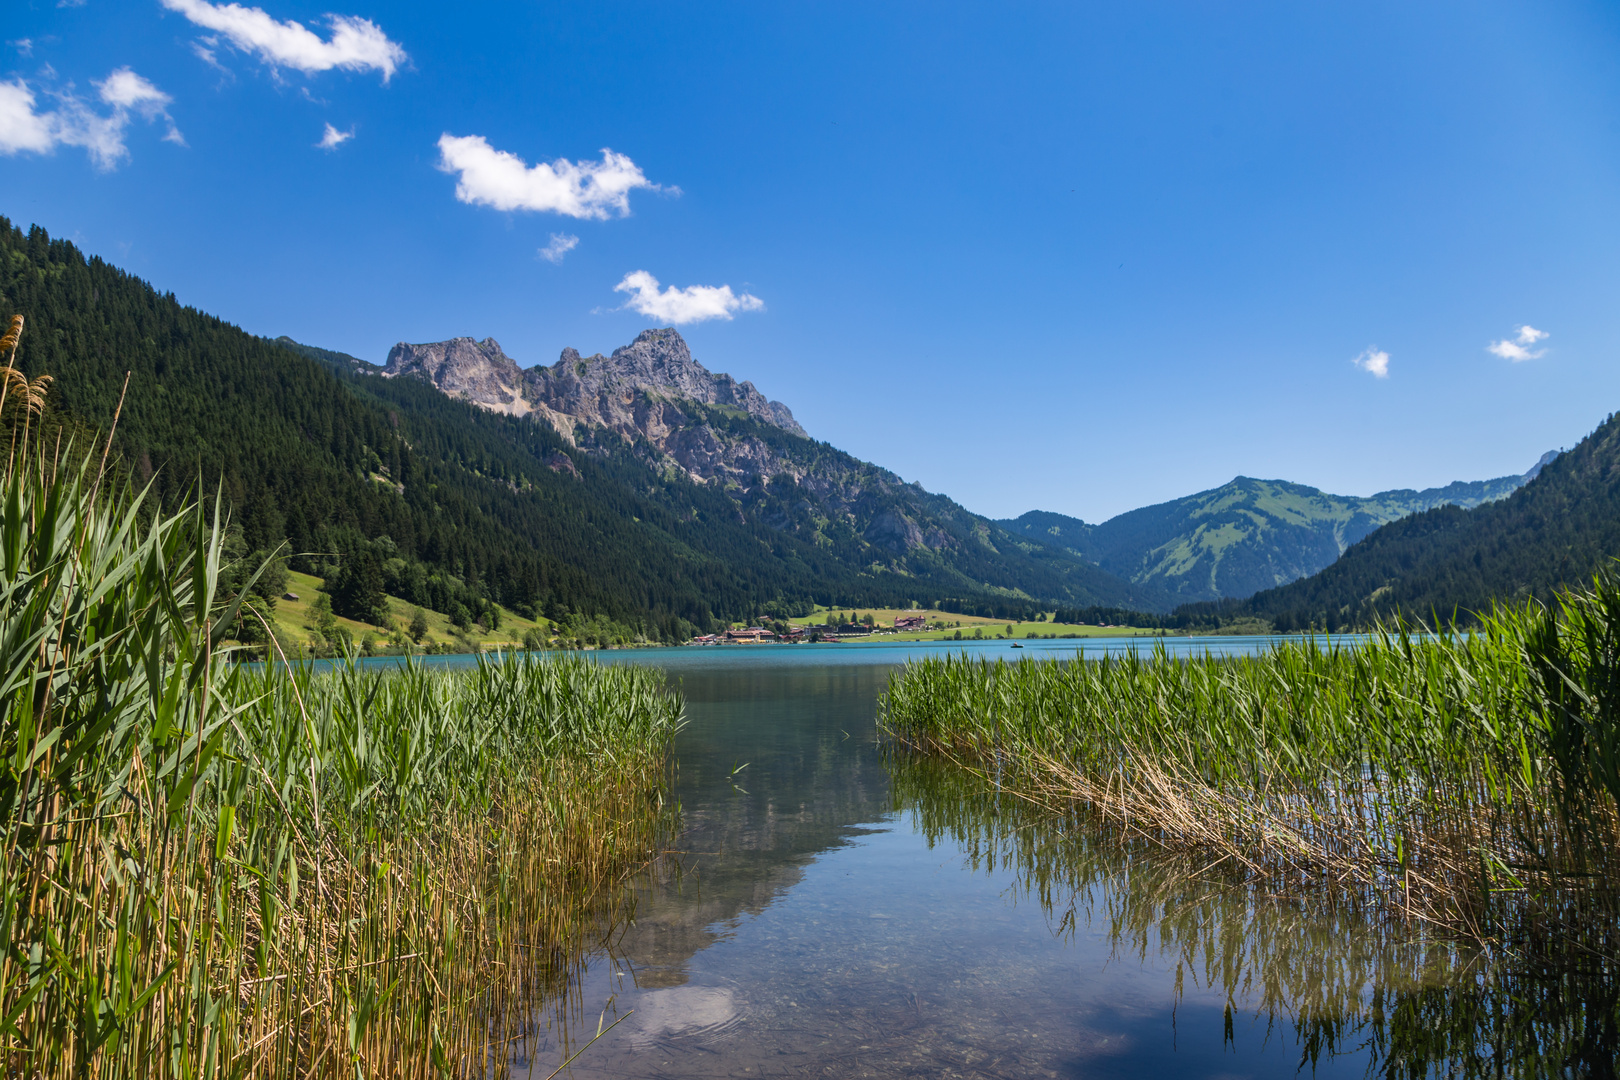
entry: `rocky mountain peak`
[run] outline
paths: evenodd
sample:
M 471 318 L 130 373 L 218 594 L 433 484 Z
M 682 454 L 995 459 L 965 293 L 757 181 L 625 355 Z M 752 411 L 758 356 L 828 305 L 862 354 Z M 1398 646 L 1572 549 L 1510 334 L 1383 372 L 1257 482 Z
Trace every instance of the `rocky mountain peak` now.
M 526 415 L 532 409 L 521 393 L 523 378 L 521 370 L 491 336 L 479 342 L 469 337 L 458 337 L 443 342 L 420 344 L 398 343 L 391 349 L 382 373 L 384 377 L 410 376 L 424 379 L 451 396 L 462 398 L 489 410 L 514 415 Z
M 738 408 L 758 419 L 797 435 L 807 435 L 785 404 L 766 399 L 749 381 L 739 382 L 728 374 L 711 372 L 693 358 L 685 340 L 674 327 L 645 329 L 628 345 L 620 347 L 609 356 L 582 357 L 576 348 L 564 348 L 557 364 L 528 371 L 526 383 L 532 403 L 575 416 L 603 409 L 610 401 L 628 406 L 630 397 L 646 392 L 661 397 Z
M 645 441 L 697 478 L 705 480 L 719 474 L 760 475 L 767 444 L 755 436 L 738 439 L 718 433 L 691 403 L 737 410 L 800 437 L 806 434 L 785 404 L 767 399 L 749 382 L 711 371 L 695 360 L 680 333 L 671 327 L 648 329 L 610 355 L 582 356 L 576 348 L 564 348 L 556 364 L 522 370 L 492 337 L 479 342 L 467 336 L 428 344 L 398 343 L 389 353 L 383 376 L 421 378 L 448 394 L 489 410 L 545 422 L 572 444 L 584 432 L 605 428 L 634 443 Z

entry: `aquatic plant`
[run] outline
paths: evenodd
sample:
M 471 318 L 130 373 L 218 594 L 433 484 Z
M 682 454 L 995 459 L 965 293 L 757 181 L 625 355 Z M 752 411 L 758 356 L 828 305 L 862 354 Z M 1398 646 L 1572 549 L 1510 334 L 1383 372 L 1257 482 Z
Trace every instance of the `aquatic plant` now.
M 1390 921 L 1361 895 L 1322 883 L 1309 888 L 1251 875 L 1229 863 L 1211 867 L 1207 852 L 1162 844 L 1103 820 L 1090 808 L 1074 803 L 1058 811 L 1010 792 L 985 774 L 942 759 L 892 748 L 887 756 L 895 810 L 904 811 L 929 842 L 960 850 L 971 869 L 1014 876 L 1010 902 L 1039 904 L 1057 937 L 1101 935 L 1121 962 L 1157 963 L 1173 971 L 1176 989 L 1226 999 L 1228 1032 L 1233 1016 L 1253 1016 L 1270 1040 L 1291 1029 L 1301 1065 L 1317 1066 L 1339 1055 L 1366 1056 L 1367 1076 L 1550 1077 L 1611 1075 L 1620 1050 L 1620 965 L 1599 958 L 1616 956 L 1616 923 L 1594 919 L 1580 938 L 1539 939 L 1523 926 L 1508 931 L 1525 944 L 1514 950 L 1488 950 L 1425 925 Z
M 562 987 L 579 946 L 622 914 L 624 877 L 654 852 L 673 812 L 662 800 L 666 750 L 683 708 L 654 671 L 539 657 L 484 658 L 470 671 L 433 674 L 418 664 L 369 673 L 350 661 L 325 674 L 277 663 L 258 668 L 233 663 L 228 638 L 243 609 L 220 593 L 224 512 L 219 503 L 162 514 L 137 491 L 106 480 L 106 451 L 40 443 L 19 432 L 0 484 L 0 1053 L 8 1075 L 38 1077 L 388 1076 L 479 1075 L 506 1069 L 510 1044 L 533 1031 L 541 999 Z
M 1095 661 L 991 663 L 952 656 L 915 661 L 893 677 L 883 701 L 883 724 L 899 744 L 944 755 L 992 776 L 1010 792 L 1054 806 L 1082 802 L 1118 826 L 1169 847 L 1191 847 L 1257 875 L 1289 882 L 1330 881 L 1370 891 L 1391 908 L 1489 940 L 1495 896 L 1535 897 L 1547 913 L 1584 902 L 1615 884 L 1616 764 L 1620 754 L 1620 584 L 1602 578 L 1552 604 L 1499 609 L 1477 634 L 1435 636 L 1398 624 L 1351 644 L 1313 640 L 1280 642 L 1258 656 L 1173 658 L 1161 647 Z

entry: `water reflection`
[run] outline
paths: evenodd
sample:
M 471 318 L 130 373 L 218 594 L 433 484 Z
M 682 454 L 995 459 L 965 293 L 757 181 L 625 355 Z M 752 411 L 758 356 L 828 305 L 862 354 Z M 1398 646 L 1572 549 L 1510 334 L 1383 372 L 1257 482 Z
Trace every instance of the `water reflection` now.
M 1614 918 L 1592 920 L 1590 912 L 1556 936 L 1545 926 L 1502 926 L 1494 949 L 1483 949 L 1416 926 L 1379 917 L 1360 896 L 1314 882 L 1246 882 L 1192 855 L 1168 853 L 1147 841 L 1122 836 L 1082 812 L 1057 813 L 1002 793 L 991 779 L 934 759 L 896 751 L 889 756 L 896 808 L 910 811 L 929 844 L 956 847 L 975 871 L 1013 875 L 1008 901 L 1038 904 L 1059 938 L 1100 929 L 1122 959 L 1173 966 L 1178 992 L 1189 980 L 1229 1001 L 1223 1024 L 1243 1010 L 1255 1020 L 1291 1028 L 1305 1066 L 1346 1054 L 1365 1055 L 1369 1076 L 1614 1076 L 1619 1052 Z
M 1594 937 L 1585 963 L 1509 951 L 1509 966 L 1435 935 L 1374 920 L 1353 897 L 1242 885 L 1215 868 L 1109 837 L 1083 820 L 1029 807 L 970 774 L 924 759 L 883 756 L 873 712 L 895 657 L 848 653 L 820 662 L 807 650 L 778 649 L 775 654 L 712 650 L 676 663 L 691 721 L 680 737 L 674 790 L 685 814 L 678 856 L 662 862 L 638 885 L 635 921 L 590 959 L 561 1027 L 542 1017 L 526 1066 L 541 1080 L 573 1049 L 622 1018 L 566 1072 L 573 1077 L 792 1076 L 1360 1076 L 1613 1075 L 1615 998 L 1610 944 Z

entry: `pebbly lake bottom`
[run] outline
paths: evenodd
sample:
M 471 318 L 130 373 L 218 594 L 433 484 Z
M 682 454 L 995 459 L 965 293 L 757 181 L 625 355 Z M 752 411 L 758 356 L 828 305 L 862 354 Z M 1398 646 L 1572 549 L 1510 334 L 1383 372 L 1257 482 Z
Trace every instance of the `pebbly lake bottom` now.
M 1307 896 L 1281 896 L 1007 798 L 981 777 L 887 751 L 877 737 L 876 706 L 889 675 L 914 649 L 833 647 L 679 650 L 601 656 L 604 661 L 663 665 L 686 694 L 688 724 L 677 741 L 674 789 L 685 816 L 676 849 L 637 884 L 636 917 L 586 960 L 566 1002 L 542 1017 L 510 1062 L 515 1072 L 542 1080 L 583 1047 L 562 1075 L 577 1077 L 1040 1077 L 1178 1076 L 1197 1077 L 1597 1074 L 1521 1067 L 1490 1044 L 1515 1009 L 1536 1006 L 1489 990 L 1482 959 L 1464 948 L 1367 916 L 1354 905 Z M 1196 643 L 1231 650 L 1262 647 L 1261 640 Z M 969 650 L 1002 659 L 1006 647 Z M 1117 646 L 1086 642 L 1087 654 Z

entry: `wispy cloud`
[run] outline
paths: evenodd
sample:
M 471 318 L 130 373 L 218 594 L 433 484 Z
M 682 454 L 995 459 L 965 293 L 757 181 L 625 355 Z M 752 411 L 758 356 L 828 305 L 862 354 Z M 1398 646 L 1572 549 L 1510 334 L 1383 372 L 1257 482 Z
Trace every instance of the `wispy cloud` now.
M 762 300 L 750 294 L 735 295 L 728 284 L 719 287 L 696 285 L 682 289 L 671 286 L 660 292 L 659 281 L 646 271 L 639 270 L 626 275 L 613 291 L 630 294 L 625 306 L 659 321 L 675 324 L 698 322 L 716 318 L 730 320 L 738 311 L 761 311 L 765 306 Z
M 1515 338 L 1491 342 L 1487 347 L 1487 351 L 1499 357 L 1516 363 L 1539 358 L 1546 354 L 1546 349 L 1531 350 L 1537 343 L 1549 337 L 1551 333 L 1539 330 L 1529 325 L 1520 325 Z
M 134 110 L 150 123 L 162 118 L 167 129 L 163 139 L 181 146 L 187 145 L 166 109 L 174 99 L 127 66 L 113 71 L 104 81 L 92 83 L 97 87 L 101 100 L 112 107 L 120 122 L 120 130 L 128 112 Z
M 168 125 L 164 140 L 185 145 L 166 109 L 173 99 L 127 67 L 115 70 L 103 81 L 93 83 L 109 112 L 101 113 L 69 89 L 50 94 L 57 107 L 42 110 L 35 92 L 23 79 L 0 83 L 0 156 L 26 153 L 48 154 L 61 145 L 84 147 L 99 169 L 110 169 L 129 154 L 123 137 L 133 111 L 149 122 L 161 119 Z
M 326 40 L 296 21 L 279 22 L 259 7 L 249 8 L 236 3 L 212 4 L 202 0 L 162 0 L 163 6 L 184 16 L 193 24 L 216 33 L 240 51 L 256 55 L 274 68 L 289 68 L 310 74 L 337 68 L 355 71 L 379 70 L 385 83 L 408 58 L 402 46 L 390 40 L 377 24 L 356 16 L 328 15 L 332 35 Z M 211 50 L 204 58 L 213 62 Z
M 88 0 L 58 0 L 56 7 L 60 9 L 82 7 Z
M 1376 345 L 1372 345 L 1352 359 L 1351 363 L 1380 379 L 1387 378 L 1390 359 L 1390 354 L 1386 351 L 1378 349 Z
M 346 131 L 341 131 L 329 122 L 326 122 L 322 139 L 316 144 L 318 148 L 329 151 L 334 150 L 354 137 L 354 127 L 352 126 Z
M 483 136 L 454 136 L 445 132 L 438 141 L 440 170 L 457 175 L 456 198 L 468 204 L 490 206 L 501 211 L 522 210 L 556 213 L 580 219 L 607 219 L 615 213 L 622 217 L 630 213 L 628 193 L 639 188 L 666 190 L 650 182 L 629 157 L 604 148 L 601 161 L 570 162 L 565 159 L 529 166 L 518 156 L 494 149 Z
M 538 250 L 538 257 L 554 264 L 561 264 L 566 254 L 578 246 L 580 242 L 578 236 L 553 233 L 550 238 L 550 243 L 545 247 Z
M 34 41 L 29 38 L 24 38 L 7 42 L 21 57 L 26 58 L 32 55 Z

